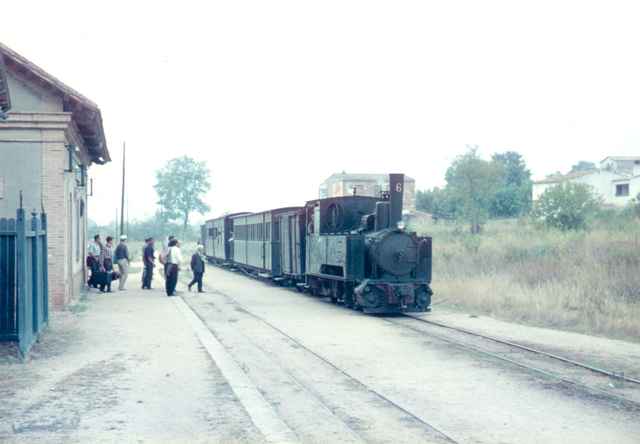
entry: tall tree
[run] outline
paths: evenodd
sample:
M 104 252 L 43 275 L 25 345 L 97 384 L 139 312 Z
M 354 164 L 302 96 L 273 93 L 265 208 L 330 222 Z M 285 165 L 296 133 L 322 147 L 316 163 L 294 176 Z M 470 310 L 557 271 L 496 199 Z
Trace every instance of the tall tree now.
M 478 147 L 469 147 L 468 153 L 457 157 L 447 171 L 445 177 L 447 184 L 446 190 L 450 198 L 456 202 L 456 216 L 469 222 L 472 234 L 479 233 L 482 225 L 488 217 L 490 208 L 500 184 L 504 172 L 500 164 L 483 160 L 478 153 Z
M 205 161 L 199 162 L 187 156 L 183 156 L 169 161 L 163 169 L 157 171 L 155 189 L 159 198 L 160 214 L 167 220 L 181 220 L 185 232 L 189 223 L 190 215 L 195 212 L 203 214 L 209 210 L 209 206 L 203 201 L 203 197 L 211 189 L 210 178 L 210 172 Z
M 518 216 L 529 211 L 531 207 L 531 198 L 532 186 L 531 175 L 522 156 L 518 153 L 513 151 L 509 151 L 502 153 L 497 153 L 492 156 L 492 162 L 496 164 L 503 172 L 500 186 L 496 192 L 495 197 L 491 206 L 491 214 L 495 217 L 513 217 Z

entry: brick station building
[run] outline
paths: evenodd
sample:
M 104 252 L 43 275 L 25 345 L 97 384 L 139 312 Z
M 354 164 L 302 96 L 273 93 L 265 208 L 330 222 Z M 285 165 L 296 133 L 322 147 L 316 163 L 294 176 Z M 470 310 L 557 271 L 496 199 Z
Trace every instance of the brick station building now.
M 90 191 L 89 169 L 93 164 L 101 165 L 110 161 L 100 110 L 97 105 L 0 42 L 0 155 L 0 217 L 15 217 L 22 191 L 24 208 L 28 211 L 40 212 L 43 207 L 48 216 L 49 300 L 52 308 L 60 308 L 79 296 L 84 285 L 87 238 L 87 198 Z

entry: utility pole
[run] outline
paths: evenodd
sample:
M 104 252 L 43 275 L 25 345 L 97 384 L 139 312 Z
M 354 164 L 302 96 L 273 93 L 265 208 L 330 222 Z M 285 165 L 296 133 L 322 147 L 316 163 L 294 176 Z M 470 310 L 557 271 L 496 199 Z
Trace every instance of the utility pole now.
M 125 188 L 126 166 L 126 146 L 124 141 L 123 143 L 123 153 L 122 176 L 122 184 L 121 207 L 121 212 L 120 217 L 121 215 L 120 228 L 120 236 L 124 235 L 125 227 Z
M 118 231 L 118 208 L 116 208 L 115 213 L 115 227 L 114 236 L 117 235 Z

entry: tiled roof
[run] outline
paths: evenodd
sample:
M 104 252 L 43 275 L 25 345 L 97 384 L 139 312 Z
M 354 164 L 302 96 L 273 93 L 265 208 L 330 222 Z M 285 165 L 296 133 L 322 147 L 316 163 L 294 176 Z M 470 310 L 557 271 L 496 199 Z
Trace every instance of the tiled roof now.
M 558 183 L 563 182 L 568 180 L 593 174 L 600 171 L 596 169 L 592 169 L 594 170 L 580 171 L 566 174 L 562 175 L 553 175 L 541 180 L 533 182 L 535 184 L 545 184 Z
M 640 156 L 609 156 L 605 158 L 602 161 L 608 160 L 609 159 L 617 161 L 640 161 Z
M 534 181 L 533 184 L 551 184 L 564 182 L 569 180 L 594 174 L 607 173 L 615 175 L 620 177 L 617 179 L 612 179 L 612 181 L 617 180 L 628 180 L 631 176 L 628 174 L 622 173 L 615 171 L 611 171 L 604 169 L 591 169 L 593 170 L 580 171 L 566 174 L 562 175 L 563 174 L 549 176 L 546 178 L 538 181 Z
M 72 113 L 75 122 L 85 142 L 94 161 L 98 163 L 104 163 L 111 160 L 107 147 L 101 112 L 98 106 L 92 101 L 16 52 L 0 42 L 0 57 L 4 59 L 4 65 L 7 72 L 11 71 L 17 75 L 29 78 L 53 90 L 62 97 L 66 111 Z M 6 86 L 6 77 L 0 77 Z M 2 96 L 0 92 L 0 107 L 2 104 Z M 0 72 L 3 69 L 0 64 Z

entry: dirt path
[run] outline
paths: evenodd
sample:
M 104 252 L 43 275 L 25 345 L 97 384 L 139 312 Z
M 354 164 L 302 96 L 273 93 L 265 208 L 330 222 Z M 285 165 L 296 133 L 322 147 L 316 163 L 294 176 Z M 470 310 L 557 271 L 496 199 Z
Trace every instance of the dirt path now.
M 6 358 L 0 362 L 0 443 L 145 442 L 262 442 L 261 436 L 226 382 L 170 299 L 165 297 L 161 291 L 145 292 L 137 290 L 108 294 L 90 293 L 74 312 L 55 313 L 49 330 L 34 350 L 30 361 L 24 364 Z M 138 275 L 130 279 L 130 288 L 140 281 Z

